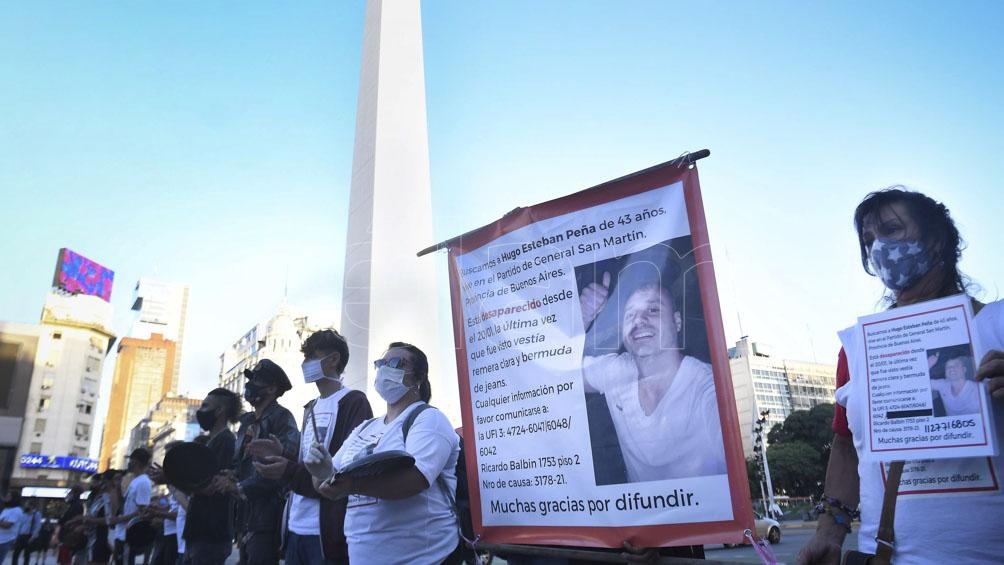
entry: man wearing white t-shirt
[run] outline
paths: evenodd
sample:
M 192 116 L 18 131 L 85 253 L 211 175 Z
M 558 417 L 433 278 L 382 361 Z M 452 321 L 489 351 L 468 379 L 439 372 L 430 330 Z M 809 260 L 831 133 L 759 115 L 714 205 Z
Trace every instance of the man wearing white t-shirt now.
M 671 294 L 660 282 L 652 281 L 633 288 L 622 305 L 620 336 L 624 352 L 583 358 L 583 369 L 586 391 L 604 394 L 622 452 L 629 483 L 721 474 L 726 473 L 722 433 L 711 366 L 693 357 L 683 355 L 677 340 L 683 321 Z M 610 275 L 604 275 L 603 284 L 592 283 L 580 295 L 584 327 L 588 326 L 606 303 Z
M 348 549 L 343 530 L 346 508 L 346 500 L 335 501 L 322 498 L 314 489 L 310 474 L 301 461 L 315 440 L 327 446 L 330 453 L 335 453 L 349 434 L 356 426 L 372 417 L 372 410 L 364 393 L 346 388 L 342 385 L 342 373 L 348 361 L 349 352 L 346 340 L 336 330 L 325 330 L 313 333 L 303 344 L 304 361 L 302 366 L 305 383 L 314 383 L 320 396 L 306 405 L 302 425 L 299 454 L 296 461 L 282 457 L 279 444 L 271 440 L 255 440 L 250 447 L 260 452 L 264 463 L 255 465 L 260 474 L 267 479 L 283 479 L 290 487 L 292 491 L 288 505 L 284 556 L 286 565 L 312 565 L 348 563 Z
M 150 503 L 151 498 L 152 482 L 146 473 L 150 465 L 151 455 L 147 449 L 137 448 L 128 456 L 128 470 L 136 476 L 129 484 L 125 492 L 121 515 L 109 519 L 108 523 L 115 526 L 114 538 L 115 542 L 116 562 L 120 564 L 133 565 L 137 556 L 146 548 L 133 548 L 126 544 L 126 535 L 128 528 L 140 520 L 142 512 Z

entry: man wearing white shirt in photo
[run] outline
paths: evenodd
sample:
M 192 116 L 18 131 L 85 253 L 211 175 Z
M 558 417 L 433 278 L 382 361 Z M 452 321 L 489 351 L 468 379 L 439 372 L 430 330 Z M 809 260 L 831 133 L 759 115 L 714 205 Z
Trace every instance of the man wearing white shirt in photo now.
M 618 279 L 619 307 L 620 339 L 624 352 L 584 357 L 582 367 L 586 391 L 604 394 L 622 452 L 629 483 L 726 474 L 723 440 L 712 369 L 708 363 L 683 354 L 678 337 L 684 323 L 667 284 L 658 273 L 646 273 L 652 265 L 639 263 L 625 267 Z M 588 327 L 607 303 L 610 275 L 605 273 L 601 283 L 591 283 L 580 294 L 584 327 Z

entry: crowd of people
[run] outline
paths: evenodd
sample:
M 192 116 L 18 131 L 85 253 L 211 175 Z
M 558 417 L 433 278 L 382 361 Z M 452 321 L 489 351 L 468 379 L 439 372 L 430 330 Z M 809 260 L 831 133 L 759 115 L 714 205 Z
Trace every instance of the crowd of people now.
M 427 356 L 414 345 L 395 341 L 375 363 L 374 389 L 384 401 L 384 415 L 375 418 L 366 394 L 345 387 L 341 379 L 350 353 L 345 339 L 334 329 L 311 334 L 303 343 L 302 379 L 315 385 L 319 396 L 306 405 L 299 429 L 291 413 L 276 401 L 292 386 L 284 370 L 267 358 L 245 372 L 244 398 L 253 409 L 242 413 L 242 399 L 227 389 L 214 389 L 203 400 L 196 419 L 205 433 L 196 439 L 213 459 L 209 478 L 197 487 L 175 479 L 142 448 L 131 452 L 126 469 L 94 474 L 85 505 L 77 488 L 71 489 L 53 537 L 60 543 L 59 563 L 109 563 L 133 565 L 140 556 L 159 565 L 221 565 L 237 546 L 241 564 L 268 565 L 283 559 L 290 565 L 341 563 L 460 563 L 463 554 L 456 502 L 459 438 L 444 414 L 428 406 L 432 396 Z M 1000 562 L 1004 548 L 996 527 L 1004 513 L 1004 500 L 996 488 L 973 491 L 886 494 L 900 485 L 885 478 L 890 468 L 860 460 L 867 396 L 861 377 L 851 374 L 845 353 L 841 350 L 837 378 L 837 408 L 818 531 L 800 553 L 800 564 L 840 563 L 842 542 L 860 514 L 860 550 L 897 563 Z M 854 217 L 863 269 L 883 280 L 891 308 L 969 292 L 971 287 L 958 268 L 963 242 L 946 207 L 922 194 L 895 188 L 872 193 L 857 207 Z M 707 388 L 710 369 L 679 355 L 665 358 L 649 355 L 676 348 L 672 338 L 681 325 L 667 288 L 652 286 L 633 289 L 627 302 L 638 301 L 647 316 L 623 325 L 627 353 L 589 360 L 585 367 L 588 385 L 597 390 L 617 375 L 596 372 L 600 360 L 624 365 L 624 386 L 637 387 L 650 368 L 657 374 L 668 366 L 676 376 L 687 362 L 694 366 L 685 376 Z M 944 361 L 945 379 L 935 386 L 948 411 L 970 400 L 976 381 L 987 381 L 998 432 L 1004 421 L 1004 300 L 984 305 L 973 298 L 974 328 L 981 338 L 974 375 L 965 365 L 974 361 L 955 357 Z M 0 519 L 0 563 L 11 549 L 14 563 L 46 539 L 45 522 L 34 505 L 8 493 Z M 381 474 L 356 475 L 339 472 L 363 458 L 405 451 L 415 462 Z M 724 467 L 719 451 L 700 457 L 698 448 L 685 443 L 665 446 L 666 454 L 693 460 L 672 464 Z M 607 297 L 608 276 L 582 299 L 586 325 Z M 973 461 L 944 460 L 930 465 L 946 473 L 969 468 Z M 632 461 L 627 473 L 631 481 L 649 480 L 646 468 Z M 985 460 L 993 477 L 1004 475 L 1000 455 Z M 656 553 L 624 545 L 638 559 L 653 559 Z M 881 526 L 891 503 L 896 521 Z M 675 469 L 659 470 L 659 477 L 681 472 Z M 168 456 L 182 444 L 178 442 L 167 447 Z M 972 515 L 970 520 L 944 519 Z
M 176 468 L 205 469 L 207 461 L 185 460 L 184 441 L 167 444 L 165 460 L 182 453 L 172 466 L 153 461 L 149 450 L 137 447 L 128 457 L 126 467 L 93 474 L 86 498 L 76 486 L 69 492 L 57 532 L 60 564 L 109 563 L 133 565 L 139 561 L 161 565 L 223 565 L 236 548 L 240 564 L 315 565 L 345 563 L 459 563 L 461 552 L 455 497 L 459 437 L 444 414 L 428 405 L 432 395 L 426 354 L 413 345 L 396 341 L 376 363 L 375 389 L 386 403 L 386 415 L 375 418 L 366 394 L 343 386 L 342 377 L 350 353 L 345 338 L 332 329 L 312 333 L 303 344 L 302 378 L 316 387 L 319 395 L 305 406 L 302 427 L 277 400 L 293 386 L 281 366 L 265 358 L 245 372 L 244 398 L 253 408 L 245 413 L 238 395 L 222 387 L 209 392 L 195 416 L 204 433 L 194 440 L 211 461 L 208 479 L 195 486 Z M 40 516 L 12 492 L 0 517 L 0 561 L 11 548 L 16 558 L 40 536 Z M 346 477 L 337 471 L 359 458 L 389 450 L 403 450 L 414 458 L 413 465 L 370 477 Z

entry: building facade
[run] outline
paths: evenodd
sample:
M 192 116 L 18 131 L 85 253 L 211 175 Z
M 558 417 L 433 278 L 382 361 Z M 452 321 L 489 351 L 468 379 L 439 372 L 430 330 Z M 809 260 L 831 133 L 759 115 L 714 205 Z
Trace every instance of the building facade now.
M 18 459 L 18 447 L 20 442 L 35 360 L 42 329 L 38 324 L 0 323 L 0 492 L 5 492 L 9 488 L 12 475 Z
M 295 315 L 284 300 L 274 316 L 268 320 L 257 324 L 231 345 L 220 357 L 219 385 L 242 396 L 246 380 L 243 371 L 254 367 L 257 362 L 267 358 L 278 364 L 286 373 L 293 387 L 279 399 L 279 403 L 291 411 L 299 424 L 302 417 L 303 406 L 318 395 L 316 387 L 303 381 L 302 368 L 303 356 L 300 349 L 304 340 L 313 332 L 324 328 L 314 327 L 308 317 Z
M 181 284 L 166 282 L 142 276 L 136 284 L 132 309 L 137 315 L 129 333 L 129 338 L 148 339 L 156 333 L 175 343 L 175 356 L 170 388 L 171 393 L 177 392 L 184 340 L 189 294 L 189 286 Z
M 808 410 L 819 404 L 834 402 L 836 366 L 781 358 L 773 355 L 768 347 L 744 337 L 729 349 L 730 364 L 745 458 L 752 457 L 754 423 L 761 411 L 770 410 L 764 430 L 768 430 L 776 424 L 781 423 L 795 410 Z
M 94 470 L 94 462 L 88 458 L 104 360 L 115 339 L 111 330 L 112 306 L 100 297 L 52 290 L 46 298 L 41 321 L 37 326 L 21 325 L 22 334 L 37 340 L 18 447 L 18 460 L 12 474 L 11 485 L 17 487 L 64 487 L 76 482 Z M 21 368 L 26 366 L 29 348 L 22 342 Z
M 148 339 L 124 338 L 119 345 L 99 459 L 101 470 L 123 465 L 129 448 L 131 430 L 158 402 L 172 391 L 176 352 L 175 343 L 158 334 L 154 334 Z
M 142 447 L 149 449 L 154 456 L 153 461 L 159 463 L 163 461 L 166 445 L 173 441 L 192 441 L 200 432 L 195 415 L 203 400 L 168 394 L 155 404 L 143 418 L 130 430 L 128 444 L 124 451 L 128 453 L 137 448 Z

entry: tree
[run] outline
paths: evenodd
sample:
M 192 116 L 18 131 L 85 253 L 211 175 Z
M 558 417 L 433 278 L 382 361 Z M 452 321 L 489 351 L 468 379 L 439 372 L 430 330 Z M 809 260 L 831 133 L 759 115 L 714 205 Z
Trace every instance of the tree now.
M 767 450 L 767 455 L 770 467 L 772 481 L 776 491 L 783 492 L 790 496 L 806 496 L 818 494 L 818 488 L 824 479 L 826 466 L 821 460 L 819 451 L 802 441 L 790 441 L 770 445 Z
M 833 434 L 831 425 L 834 413 L 834 405 L 826 403 L 817 405 L 807 411 L 801 410 L 793 412 L 780 424 L 776 424 L 767 435 L 767 442 L 771 445 L 795 442 L 802 442 L 817 451 L 820 456 L 820 460 L 824 462 L 828 461 Z
M 775 424 L 766 437 L 769 444 L 767 452 L 771 473 L 772 482 L 776 490 L 794 496 L 806 496 L 819 494 L 819 488 L 825 476 L 833 434 L 831 425 L 834 411 L 833 404 L 820 404 L 811 409 L 792 412 L 781 424 Z

